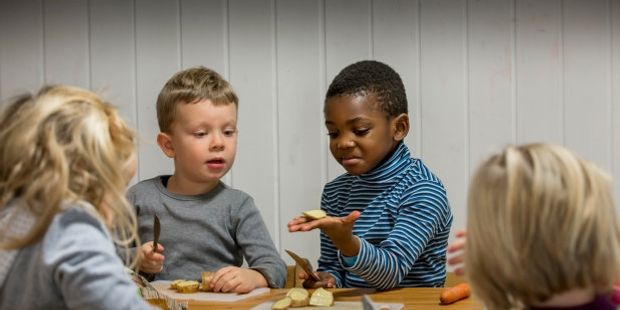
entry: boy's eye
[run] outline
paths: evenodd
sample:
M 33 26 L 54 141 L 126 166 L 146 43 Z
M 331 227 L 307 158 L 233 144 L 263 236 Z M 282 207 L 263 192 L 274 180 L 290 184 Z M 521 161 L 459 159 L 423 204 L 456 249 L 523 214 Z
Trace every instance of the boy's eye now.
M 328 132 L 328 136 L 332 139 L 336 138 L 338 135 L 338 133 L 336 132 Z
M 203 137 L 207 135 L 207 133 L 205 132 L 196 132 L 192 134 L 196 137 Z
M 224 130 L 224 135 L 229 137 L 232 136 L 236 133 L 236 129 L 226 129 L 228 130 Z
M 370 129 L 358 129 L 353 131 L 355 135 L 359 136 L 363 136 L 367 134 L 368 134 L 369 130 Z

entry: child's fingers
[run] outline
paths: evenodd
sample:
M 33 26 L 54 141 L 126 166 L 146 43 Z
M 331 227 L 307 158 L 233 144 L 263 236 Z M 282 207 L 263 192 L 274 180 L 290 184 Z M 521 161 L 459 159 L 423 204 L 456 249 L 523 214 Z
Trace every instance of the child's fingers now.
M 358 211 L 354 211 L 342 218 L 342 222 L 346 224 L 350 224 L 354 223 L 360 216 L 362 214 Z
M 447 252 L 450 253 L 457 252 L 463 250 L 465 246 L 465 242 L 460 241 L 456 241 L 448 245 Z
M 454 265 L 463 263 L 464 259 L 462 255 L 455 255 L 457 256 L 450 257 L 447 261 L 449 265 Z
M 466 236 L 466 230 L 461 229 L 461 230 L 456 231 L 455 236 L 455 237 L 460 238 L 462 238 Z

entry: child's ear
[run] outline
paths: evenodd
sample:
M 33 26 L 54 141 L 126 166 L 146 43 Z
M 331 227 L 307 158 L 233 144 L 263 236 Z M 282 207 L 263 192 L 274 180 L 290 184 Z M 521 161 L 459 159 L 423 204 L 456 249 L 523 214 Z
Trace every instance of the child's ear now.
M 175 154 L 174 147 L 173 147 L 170 135 L 166 133 L 160 132 L 157 136 L 157 142 L 159 146 L 167 157 L 172 158 L 174 158 Z
M 392 123 L 393 139 L 396 141 L 400 141 L 404 139 L 407 135 L 410 127 L 408 114 L 403 113 L 393 118 Z

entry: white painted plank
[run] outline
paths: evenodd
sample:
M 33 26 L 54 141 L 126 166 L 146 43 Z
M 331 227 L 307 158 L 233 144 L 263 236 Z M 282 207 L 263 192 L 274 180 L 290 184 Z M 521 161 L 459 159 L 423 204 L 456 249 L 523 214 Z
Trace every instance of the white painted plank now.
M 226 79 L 228 78 L 228 47 L 227 6 L 226 1 L 222 0 L 211 1 L 195 0 L 181 0 L 180 4 L 181 40 L 181 68 L 187 68 L 198 66 L 204 66 L 216 71 Z M 230 171 L 224 176 L 223 181 L 228 185 L 232 184 L 231 175 Z
M 513 91 L 514 81 L 513 47 L 514 39 L 513 20 L 514 14 L 512 1 L 485 0 L 469 2 L 468 15 L 469 74 L 470 154 L 470 166 L 475 167 L 492 151 L 498 150 L 508 144 L 515 142 L 514 99 Z
M 325 32 L 326 82 L 325 91 L 333 79 L 343 68 L 355 62 L 373 58 L 372 51 L 372 35 L 370 14 L 371 8 L 370 1 L 344 0 L 338 1 L 325 1 Z M 328 154 L 327 167 L 327 175 L 329 181 L 346 171 L 332 158 L 331 154 Z
M 610 170 L 611 160 L 611 150 L 609 145 L 611 130 L 609 103 L 609 68 L 610 62 L 609 19 L 608 2 L 604 0 L 570 0 L 564 2 L 564 56 L 565 88 L 564 92 L 565 112 L 565 142 L 567 146 L 588 159 L 592 160 L 606 170 Z
M 4 99 L 12 97 L 25 92 L 35 92 L 43 85 L 43 35 L 42 6 L 41 1 L 28 1 L 13 0 L 9 1 L 0 1 L 0 98 Z
M 99 0 L 90 2 L 90 9 L 91 79 L 92 83 L 91 88 L 101 94 L 118 108 L 120 113 L 132 126 L 136 127 L 136 111 L 135 88 L 136 84 L 135 61 L 134 14 L 134 8 L 133 3 L 125 0 Z
M 421 135 L 422 159 L 429 168 L 440 177 L 446 187 L 454 219 L 452 233 L 457 229 L 464 229 L 466 216 L 465 204 L 466 198 L 466 188 L 468 180 L 467 123 L 466 36 L 466 12 L 465 1 L 454 2 L 450 0 L 434 1 L 421 1 L 421 56 L 420 71 Z
M 320 67 L 323 60 L 320 56 L 321 38 L 319 21 L 320 7 L 318 2 L 302 0 L 278 1 L 276 6 L 277 18 L 277 73 L 278 81 L 277 88 L 279 141 L 278 146 L 280 192 L 279 225 L 281 236 L 280 250 L 289 249 L 316 262 L 320 253 L 319 230 L 308 233 L 289 233 L 287 227 L 288 220 L 300 215 L 302 211 L 319 208 L 323 182 L 321 168 L 321 157 L 325 155 L 325 140 L 322 134 L 324 126 L 322 109 L 323 98 Z M 287 255 L 283 254 L 288 264 L 295 264 Z M 299 34 L 305 34 L 302 39 Z
M 517 143 L 543 142 L 558 144 L 563 144 L 563 104 L 562 89 L 563 73 L 561 0 L 548 1 L 526 0 L 527 1 L 516 1 L 516 96 Z
M 87 2 L 78 0 L 44 1 L 44 22 L 45 82 L 49 84 L 63 83 L 90 89 L 89 68 L 89 35 Z
M 173 170 L 173 162 L 163 154 L 156 143 L 156 136 L 159 131 L 156 116 L 156 102 L 158 94 L 166 81 L 176 72 L 180 69 L 179 58 L 178 3 L 174 1 L 162 0 L 136 0 L 136 54 L 137 60 L 136 64 L 138 119 L 138 129 L 141 136 L 139 151 L 139 178 L 142 180 L 162 174 L 171 174 Z
M 275 96 L 274 21 L 272 2 L 268 0 L 235 0 L 229 2 L 230 82 L 237 91 L 240 99 L 238 124 L 239 136 L 236 161 L 232 173 L 233 186 L 248 193 L 253 196 L 258 207 L 276 244 L 279 244 L 279 234 L 277 190 L 280 182 L 276 177 L 278 169 L 276 119 L 277 104 Z
M 373 39 L 372 46 L 374 58 L 386 63 L 395 69 L 399 74 L 404 83 L 407 96 L 410 121 L 410 131 L 405 141 L 410 148 L 413 156 L 419 157 L 421 153 L 421 127 L 419 77 L 420 65 L 419 10 L 419 2 L 403 0 L 372 1 L 372 23 Z
M 227 35 L 226 1 L 222 0 L 213 1 L 193 0 L 181 0 L 181 35 L 182 67 L 187 68 L 200 65 L 210 68 L 225 76 L 227 73 Z

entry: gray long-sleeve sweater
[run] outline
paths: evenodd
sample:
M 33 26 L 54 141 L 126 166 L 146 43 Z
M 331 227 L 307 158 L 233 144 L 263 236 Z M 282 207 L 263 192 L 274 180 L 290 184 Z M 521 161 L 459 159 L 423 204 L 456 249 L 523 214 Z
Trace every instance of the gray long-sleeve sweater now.
M 241 191 L 232 189 L 221 183 L 208 193 L 193 196 L 181 195 L 169 192 L 164 185 L 169 176 L 162 176 L 142 181 L 129 189 L 128 197 L 137 209 L 140 239 L 144 242 L 153 241 L 153 215 L 157 214 L 161 223 L 160 243 L 165 247 L 164 253 L 165 258 L 163 270 L 154 276 L 153 280 L 200 279 L 201 271 L 215 271 L 226 266 L 242 266 L 244 257 L 250 268 L 258 271 L 265 277 L 270 287 L 282 287 L 286 280 L 287 267 L 277 251 L 261 216 L 251 196 Z
M 0 289 L 0 309 L 152 309 L 137 293 L 137 288 L 124 271 L 124 267 L 106 229 L 100 221 L 79 205 L 56 215 L 53 219 L 42 239 L 22 249 L 17 253 Z

